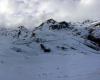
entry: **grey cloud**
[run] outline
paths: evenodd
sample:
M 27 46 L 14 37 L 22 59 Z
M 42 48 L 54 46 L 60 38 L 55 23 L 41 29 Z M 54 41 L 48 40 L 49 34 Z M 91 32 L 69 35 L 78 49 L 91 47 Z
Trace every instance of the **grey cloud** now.
M 0 21 L 1 24 L 6 25 L 10 25 L 8 26 L 14 25 L 12 26 L 16 25 L 20 25 L 18 24 L 22 25 L 33 26 L 35 25 L 36 26 L 40 24 L 42 22 L 50 18 L 53 18 L 59 21 L 61 20 L 65 20 L 74 21 L 86 19 L 88 18 L 93 19 L 100 19 L 100 13 L 99 9 L 100 5 L 100 1 L 98 0 L 94 0 L 94 3 L 90 6 L 86 5 L 84 6 L 80 5 L 80 0 L 8 0 L 10 4 L 12 7 L 13 12 L 12 14 L 8 14 L 2 15 L 0 13 L 0 18 L 4 17 L 2 18 L 4 19 Z

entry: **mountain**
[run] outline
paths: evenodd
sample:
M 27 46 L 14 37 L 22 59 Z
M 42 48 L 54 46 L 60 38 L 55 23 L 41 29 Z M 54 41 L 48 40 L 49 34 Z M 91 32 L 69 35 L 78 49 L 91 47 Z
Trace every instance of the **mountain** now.
M 11 42 L 15 49 L 16 45 L 17 45 L 19 50 L 20 45 L 21 46 L 26 47 L 32 52 L 27 52 L 30 53 L 31 53 L 35 51 L 35 53 L 38 53 L 43 52 L 45 51 L 41 48 L 41 44 L 46 48 L 47 46 L 47 50 L 49 47 L 50 51 L 49 52 L 56 54 L 60 52 L 62 52 L 62 54 L 69 53 L 68 51 L 72 51 L 72 50 L 76 52 L 77 51 L 84 53 L 99 53 L 100 47 L 100 30 L 99 23 L 98 25 L 94 25 L 98 23 L 96 23 L 94 24 L 93 22 L 91 23 L 90 24 L 88 20 L 88 24 L 86 21 L 81 23 L 74 23 L 62 21 L 63 22 L 58 22 L 52 19 L 50 19 L 48 20 L 40 25 L 40 26 L 33 29 L 34 30 L 29 30 L 23 26 L 21 26 L 15 29 L 7 29 L 1 28 L 0 31 L 1 36 L 5 36 L 5 38 L 11 39 L 12 42 Z M 81 46 L 82 47 L 78 47 L 79 43 Z M 92 25 L 91 27 L 87 27 L 91 25 Z M 35 50 L 40 49 L 37 51 Z M 25 51 L 27 51 L 26 48 Z M 36 47 L 37 46 L 39 47 Z
M 33 29 L 28 29 L 24 26 L 20 26 L 16 28 L 0 28 L 0 79 L 3 80 L 51 80 L 81 80 L 99 80 L 100 78 L 99 74 L 100 72 L 99 68 L 100 64 L 100 38 L 100 24 L 98 21 L 94 21 L 88 20 L 81 22 L 75 22 L 77 23 L 71 22 L 65 22 L 67 21 L 58 22 L 52 19 L 49 19 L 41 24 L 40 26 L 36 27 Z

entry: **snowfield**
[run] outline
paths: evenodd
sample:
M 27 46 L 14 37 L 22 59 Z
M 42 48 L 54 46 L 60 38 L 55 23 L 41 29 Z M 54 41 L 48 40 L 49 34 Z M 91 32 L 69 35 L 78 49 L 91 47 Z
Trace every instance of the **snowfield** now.
M 89 34 L 88 30 L 90 30 L 84 27 L 92 23 L 83 23 L 85 24 L 80 23 L 74 24 L 74 23 L 69 25 L 71 26 L 66 28 L 67 24 L 63 24 L 64 22 L 59 24 L 59 23 L 53 20 L 48 20 L 48 21 L 44 23 L 40 26 L 33 30 L 28 30 L 23 27 L 20 27 L 14 30 L 6 29 L 0 29 L 0 80 L 100 80 L 100 48 L 99 43 L 94 42 L 85 38 L 89 35 Z M 93 30 L 94 34 L 99 35 L 100 33 L 98 32 L 95 33 L 95 29 L 94 32 Z
M 21 56 L 16 57 L 8 56 L 10 57 L 6 56 L 1 56 L 0 59 L 0 80 L 99 80 L 100 78 L 100 55 L 94 55 L 96 54 L 92 55 L 94 54 L 90 55 L 63 55 L 65 56 L 57 55 L 42 55 L 30 57 L 21 57 Z

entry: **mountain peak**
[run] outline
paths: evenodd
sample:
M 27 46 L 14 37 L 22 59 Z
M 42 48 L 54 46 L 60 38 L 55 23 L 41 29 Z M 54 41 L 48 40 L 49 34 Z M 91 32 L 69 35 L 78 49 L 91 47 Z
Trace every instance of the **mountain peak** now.
M 53 23 L 53 24 L 57 22 L 53 19 L 49 19 L 45 22 L 49 23 Z

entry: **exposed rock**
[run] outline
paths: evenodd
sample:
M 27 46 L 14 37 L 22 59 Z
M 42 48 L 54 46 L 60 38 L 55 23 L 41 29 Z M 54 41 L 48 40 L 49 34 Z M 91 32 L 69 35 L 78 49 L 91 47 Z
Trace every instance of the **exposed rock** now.
M 96 28 L 94 29 L 90 29 L 90 30 L 89 34 L 87 38 L 92 41 L 98 44 L 99 47 L 100 45 L 100 28 Z
M 47 20 L 48 25 L 50 23 L 55 24 L 57 22 L 53 19 L 48 19 L 50 20 Z
M 40 44 L 41 49 L 45 52 L 50 52 L 52 51 L 48 48 L 47 48 L 42 44 Z
M 62 22 L 57 23 L 59 24 L 54 24 L 50 26 L 49 25 L 49 29 L 56 30 L 58 30 L 70 28 L 70 24 L 64 21 Z

